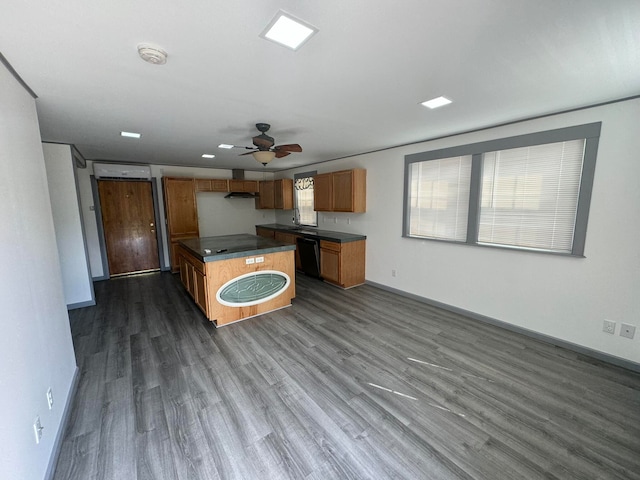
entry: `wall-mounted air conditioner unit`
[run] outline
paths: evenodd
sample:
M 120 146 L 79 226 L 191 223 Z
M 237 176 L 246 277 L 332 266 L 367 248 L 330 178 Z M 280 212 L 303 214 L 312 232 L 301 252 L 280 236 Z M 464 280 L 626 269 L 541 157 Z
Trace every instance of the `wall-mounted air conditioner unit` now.
M 93 165 L 94 175 L 96 179 L 125 179 L 148 180 L 152 179 L 150 167 L 145 165 L 128 165 L 108 164 L 94 163 Z

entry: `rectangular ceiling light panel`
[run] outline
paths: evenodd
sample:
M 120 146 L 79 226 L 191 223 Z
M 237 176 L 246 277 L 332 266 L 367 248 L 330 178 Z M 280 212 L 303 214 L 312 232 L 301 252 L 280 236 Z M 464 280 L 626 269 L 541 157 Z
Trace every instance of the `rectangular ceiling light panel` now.
M 422 105 L 431 109 L 433 109 L 452 103 L 452 101 L 445 97 L 441 96 L 424 102 L 422 102 Z
M 282 11 L 280 11 L 269 24 L 260 36 L 264 38 L 285 46 L 295 51 L 304 44 L 313 34 L 317 33 L 318 29 Z
M 142 134 L 138 133 L 132 132 L 121 131 L 121 136 L 125 137 L 134 138 L 140 138 Z

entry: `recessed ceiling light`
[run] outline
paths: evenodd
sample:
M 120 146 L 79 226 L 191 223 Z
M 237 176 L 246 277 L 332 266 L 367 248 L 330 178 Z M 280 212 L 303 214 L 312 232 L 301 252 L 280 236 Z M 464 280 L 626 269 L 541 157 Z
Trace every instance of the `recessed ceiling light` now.
M 225 144 L 221 144 L 217 146 L 219 147 L 217 148 L 230 149 L 234 147 L 233 145 Z
M 439 96 L 441 97 L 434 98 L 432 99 L 421 103 L 422 105 L 431 109 L 433 109 L 452 103 L 452 101 L 447 98 L 443 96 Z
M 132 132 L 121 131 L 121 136 L 125 137 L 134 138 L 140 138 L 142 134 L 138 133 Z
M 211 154 L 204 154 L 203 153 L 202 158 L 212 159 L 210 158 L 215 158 L 215 155 Z
M 296 50 L 306 42 L 313 34 L 317 33 L 318 29 L 284 12 L 280 11 L 269 24 L 260 36 L 290 48 Z

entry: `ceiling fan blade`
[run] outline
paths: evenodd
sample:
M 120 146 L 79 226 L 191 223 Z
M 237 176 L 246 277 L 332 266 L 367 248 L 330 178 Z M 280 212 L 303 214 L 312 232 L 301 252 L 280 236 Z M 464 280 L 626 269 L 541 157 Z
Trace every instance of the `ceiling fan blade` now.
M 277 158 L 281 158 L 291 154 L 289 153 L 291 152 L 281 150 L 275 150 L 275 157 Z
M 249 155 L 253 154 L 255 152 L 259 150 L 255 149 L 254 150 L 244 153 L 240 154 L 240 156 Z M 250 147 L 245 147 L 248 148 Z
M 296 153 L 302 152 L 302 147 L 298 144 L 287 144 L 283 145 L 279 145 L 272 148 L 277 152 L 279 151 L 294 152 L 298 152 Z

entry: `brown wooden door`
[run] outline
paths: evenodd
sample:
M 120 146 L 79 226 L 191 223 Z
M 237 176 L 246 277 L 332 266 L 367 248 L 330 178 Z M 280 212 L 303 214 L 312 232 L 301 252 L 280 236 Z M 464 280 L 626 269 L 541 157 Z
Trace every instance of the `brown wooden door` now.
M 110 276 L 114 275 L 159 269 L 157 238 L 155 233 L 156 225 L 153 203 L 151 182 L 98 180 L 98 186 Z

